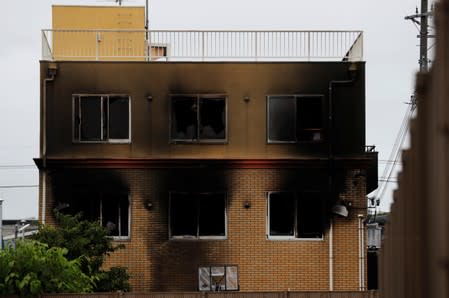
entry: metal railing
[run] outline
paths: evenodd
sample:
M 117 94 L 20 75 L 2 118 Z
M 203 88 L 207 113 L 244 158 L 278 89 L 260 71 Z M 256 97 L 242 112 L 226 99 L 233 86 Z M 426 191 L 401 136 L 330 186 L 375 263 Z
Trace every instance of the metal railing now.
M 42 60 L 98 60 L 102 61 L 119 60 L 160 61 L 359 61 L 363 60 L 363 31 L 203 31 L 133 30 L 42 30 Z

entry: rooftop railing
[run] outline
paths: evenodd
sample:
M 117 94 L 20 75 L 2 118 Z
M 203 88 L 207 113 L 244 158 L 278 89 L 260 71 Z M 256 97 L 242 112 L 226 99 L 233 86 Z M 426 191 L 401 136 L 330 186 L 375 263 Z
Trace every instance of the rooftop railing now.
M 363 31 L 206 31 L 130 30 L 42 30 L 42 60 L 61 60 L 138 61 L 359 61 L 363 60 Z

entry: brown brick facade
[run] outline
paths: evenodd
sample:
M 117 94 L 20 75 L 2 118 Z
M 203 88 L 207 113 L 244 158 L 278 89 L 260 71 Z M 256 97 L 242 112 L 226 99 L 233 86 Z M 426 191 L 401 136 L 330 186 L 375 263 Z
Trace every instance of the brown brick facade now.
M 84 179 L 85 173 L 95 176 L 110 175 L 115 180 L 110 183 L 120 182 L 129 189 L 131 229 L 130 239 L 119 243 L 125 243 L 126 248 L 115 253 L 108 259 L 107 266 L 126 266 L 131 274 L 131 283 L 134 291 L 196 291 L 198 287 L 198 265 L 238 265 L 240 291 L 324 291 L 329 289 L 329 230 L 327 225 L 323 240 L 267 240 L 267 191 L 287 191 L 326 189 L 328 178 L 326 169 L 300 169 L 91 169 L 53 170 L 47 177 L 46 223 L 55 223 L 50 214 L 56 200 L 54 196 L 62 197 L 63 193 L 55 191 L 58 178 L 65 175 L 60 172 L 72 171 L 73 180 Z M 225 240 L 168 240 L 168 200 L 170 191 L 218 191 L 227 192 L 227 236 Z M 366 214 L 365 176 L 354 177 L 355 170 L 345 170 L 343 175 L 345 180 L 344 189 L 340 189 L 340 196 L 352 202 L 353 207 L 348 218 L 333 217 L 334 290 L 359 290 L 359 257 L 358 253 L 359 237 L 358 214 Z M 146 206 L 149 200 L 153 203 L 152 209 Z M 243 207 L 249 201 L 250 208 Z

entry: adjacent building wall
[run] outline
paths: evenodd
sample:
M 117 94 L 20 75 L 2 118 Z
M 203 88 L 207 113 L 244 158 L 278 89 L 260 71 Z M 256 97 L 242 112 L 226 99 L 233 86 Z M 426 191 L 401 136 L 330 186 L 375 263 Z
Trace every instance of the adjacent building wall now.
M 417 117 L 411 121 L 411 148 L 403 152 L 403 168 L 399 178 L 399 188 L 395 193 L 388 224 L 385 229 L 385 244 L 383 248 L 380 275 L 380 297 L 408 298 L 412 297 L 449 297 L 449 219 L 448 215 L 449 205 L 449 145 L 448 140 L 449 116 L 449 1 L 445 0 L 435 5 L 436 39 L 436 56 L 430 74 L 418 74 L 416 85 L 418 108 Z

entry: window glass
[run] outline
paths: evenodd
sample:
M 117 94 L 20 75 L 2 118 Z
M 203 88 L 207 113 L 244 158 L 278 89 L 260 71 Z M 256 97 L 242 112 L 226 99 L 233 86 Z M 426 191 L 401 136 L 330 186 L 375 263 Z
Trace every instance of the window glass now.
M 197 218 L 198 218 L 196 201 L 194 197 L 188 194 L 172 194 L 170 204 L 170 220 L 171 236 L 188 236 L 197 237 Z
M 323 96 L 318 96 L 287 95 L 283 96 L 268 96 L 268 103 L 267 119 L 268 125 L 268 142 L 314 142 L 321 141 L 323 136 Z
M 226 128 L 225 119 L 226 115 L 225 106 L 225 98 L 200 98 L 200 139 L 225 139 L 225 126 Z
M 170 200 L 170 235 L 173 237 L 197 238 L 206 237 L 215 237 L 226 236 L 225 199 L 225 193 L 171 193 Z
M 172 97 L 172 138 L 182 140 L 192 140 L 197 138 L 197 105 L 196 98 L 190 97 Z
M 113 96 L 106 95 L 102 96 L 94 95 L 81 95 L 73 97 L 73 139 L 76 141 L 97 141 L 99 142 L 115 140 L 130 140 L 130 115 L 129 107 L 130 101 L 128 96 Z
M 109 125 L 109 133 L 108 137 L 111 139 L 129 139 L 129 98 L 121 96 L 110 96 L 109 99 L 109 117 L 108 121 Z
M 81 97 L 80 108 L 81 115 L 80 119 L 81 131 L 81 136 L 80 136 L 82 140 L 102 140 L 102 118 L 101 97 L 96 96 L 94 97 Z
M 301 141 L 317 141 L 321 140 L 321 130 L 323 125 L 322 110 L 322 97 L 298 97 L 297 119 L 298 119 L 297 123 L 298 127 L 297 130 L 298 134 L 297 138 Z
M 269 201 L 270 215 L 270 235 L 277 236 L 294 236 L 295 214 L 295 196 L 291 193 L 271 193 Z
M 196 142 L 222 140 L 226 139 L 226 97 L 215 97 L 200 95 L 177 95 L 171 97 L 172 101 L 171 122 L 171 139 L 177 141 L 191 141 Z
M 298 217 L 298 238 L 321 238 L 323 231 L 323 214 L 322 201 L 318 193 L 305 193 L 301 195 L 297 212 L 298 212 L 297 219 Z
M 324 214 L 323 201 L 319 192 L 309 192 L 298 194 L 291 192 L 274 192 L 269 194 L 269 235 L 272 236 L 291 238 L 322 238 L 323 232 L 323 224 Z
M 268 139 L 272 141 L 296 141 L 296 117 L 295 113 L 296 109 L 296 102 L 294 96 L 280 96 L 276 97 L 274 96 L 268 98 Z
M 65 207 L 60 211 L 62 212 L 74 215 L 80 213 L 84 219 L 92 221 L 99 221 L 101 225 L 108 228 L 110 232 L 110 236 L 129 236 L 129 201 L 128 194 L 124 193 L 117 193 L 115 194 L 99 192 L 98 190 L 86 190 L 88 191 L 76 192 L 68 199 L 64 203 Z
M 223 194 L 207 194 L 199 196 L 199 236 L 225 236 L 225 202 Z

